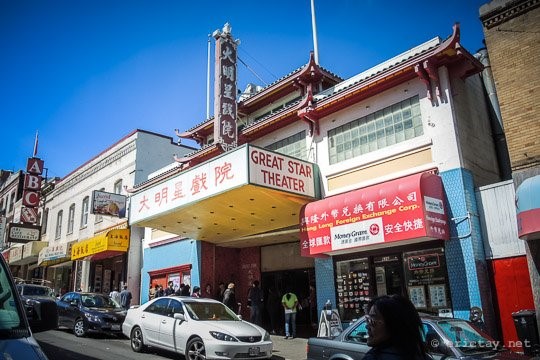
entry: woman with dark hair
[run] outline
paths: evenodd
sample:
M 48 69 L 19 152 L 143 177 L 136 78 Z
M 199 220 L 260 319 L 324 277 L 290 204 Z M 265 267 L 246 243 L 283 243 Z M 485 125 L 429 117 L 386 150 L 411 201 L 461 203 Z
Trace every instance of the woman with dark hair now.
M 368 315 L 366 315 L 368 336 L 367 344 L 373 348 L 365 354 L 364 360 L 372 360 L 376 359 L 393 360 L 403 359 L 412 360 L 418 360 L 429 359 L 425 352 L 422 336 L 422 324 L 417 311 L 412 303 L 407 299 L 399 295 L 388 296 L 387 295 L 374 298 L 369 305 Z

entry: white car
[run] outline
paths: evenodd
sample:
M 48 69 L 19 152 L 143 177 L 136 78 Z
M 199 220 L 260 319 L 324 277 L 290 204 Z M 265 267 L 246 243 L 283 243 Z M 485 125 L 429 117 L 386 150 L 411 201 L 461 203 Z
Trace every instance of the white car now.
M 140 306 L 132 306 L 128 311 L 122 326 L 123 334 L 130 338 L 131 347 L 136 353 L 144 350 L 147 345 L 183 354 L 188 360 L 221 359 L 271 359 L 273 346 L 269 333 L 262 328 L 243 320 L 221 302 L 212 299 L 172 296 L 167 296 L 154 299 Z

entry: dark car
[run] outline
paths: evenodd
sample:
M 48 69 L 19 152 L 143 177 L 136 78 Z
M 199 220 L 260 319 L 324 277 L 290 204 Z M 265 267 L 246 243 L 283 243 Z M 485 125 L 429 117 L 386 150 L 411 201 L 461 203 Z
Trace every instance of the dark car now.
M 425 337 L 426 349 L 433 359 L 492 359 L 521 360 L 530 358 L 510 351 L 502 346 L 501 342 L 495 340 L 475 327 L 470 322 L 461 319 L 438 317 L 427 315 L 421 315 Z M 361 359 L 370 348 L 367 344 L 367 337 L 366 318 L 362 317 L 338 335 L 332 338 L 326 338 L 318 337 L 309 339 L 307 349 L 307 360 L 356 360 Z
M 122 335 L 122 324 L 126 316 L 126 312 L 117 302 L 102 294 L 95 293 L 73 292 L 68 292 L 61 299 L 57 301 L 59 322 L 59 326 L 64 326 L 72 329 L 75 335 L 79 337 L 85 336 L 89 332 L 97 332 L 118 335 Z
M 56 299 L 54 295 L 54 292 L 50 287 L 31 283 L 24 283 L 21 282 L 17 283 L 17 290 L 20 295 L 24 305 L 26 313 L 30 326 L 34 331 L 38 330 L 40 322 L 40 313 L 43 311 L 56 311 Z
M 30 329 L 26 314 L 27 311 L 24 306 L 21 297 L 16 288 L 15 283 L 9 268 L 3 256 L 0 254 L 0 359 L 47 360 L 46 356 L 33 336 L 32 332 L 51 330 L 57 326 L 57 316 L 56 305 L 50 308 L 48 303 L 42 307 L 36 305 L 34 322 L 39 330 Z

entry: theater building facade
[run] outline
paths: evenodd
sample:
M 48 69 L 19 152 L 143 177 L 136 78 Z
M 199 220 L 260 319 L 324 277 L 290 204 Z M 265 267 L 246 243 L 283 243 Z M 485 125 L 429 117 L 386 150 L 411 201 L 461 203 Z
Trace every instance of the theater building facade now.
M 208 283 L 215 291 L 219 282 L 235 282 L 239 300 L 244 303 L 251 281 L 260 278 L 263 290 L 295 291 L 301 299 L 309 298 L 310 284 L 316 291 L 316 315 L 328 299 L 338 309 L 344 323 L 363 315 L 363 306 L 374 296 L 397 293 L 408 296 L 419 310 L 442 315 L 468 318 L 471 306 L 482 307 L 487 325 L 492 327 L 494 316 L 474 188 L 500 181 L 499 168 L 483 86 L 479 75 L 483 65 L 459 43 L 458 25 L 446 40 L 435 38 L 345 81 L 314 62 L 313 54 L 305 65 L 267 87 L 246 94 L 227 107 L 227 84 L 216 83 L 216 115 L 179 135 L 199 142 L 200 149 L 177 160 L 177 165 L 131 188 L 130 225 L 145 228 L 141 300 L 147 299 L 146 291 L 151 283 L 184 282 L 203 287 Z M 230 125 L 227 114 L 235 120 Z

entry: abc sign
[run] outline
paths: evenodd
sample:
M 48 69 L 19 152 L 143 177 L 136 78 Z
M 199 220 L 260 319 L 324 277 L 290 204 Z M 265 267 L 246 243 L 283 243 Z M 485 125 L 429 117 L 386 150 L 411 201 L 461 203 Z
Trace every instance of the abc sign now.
M 22 201 L 23 205 L 29 207 L 38 207 L 39 205 L 40 197 L 39 192 L 33 191 L 24 190 L 23 192 L 23 196 Z

